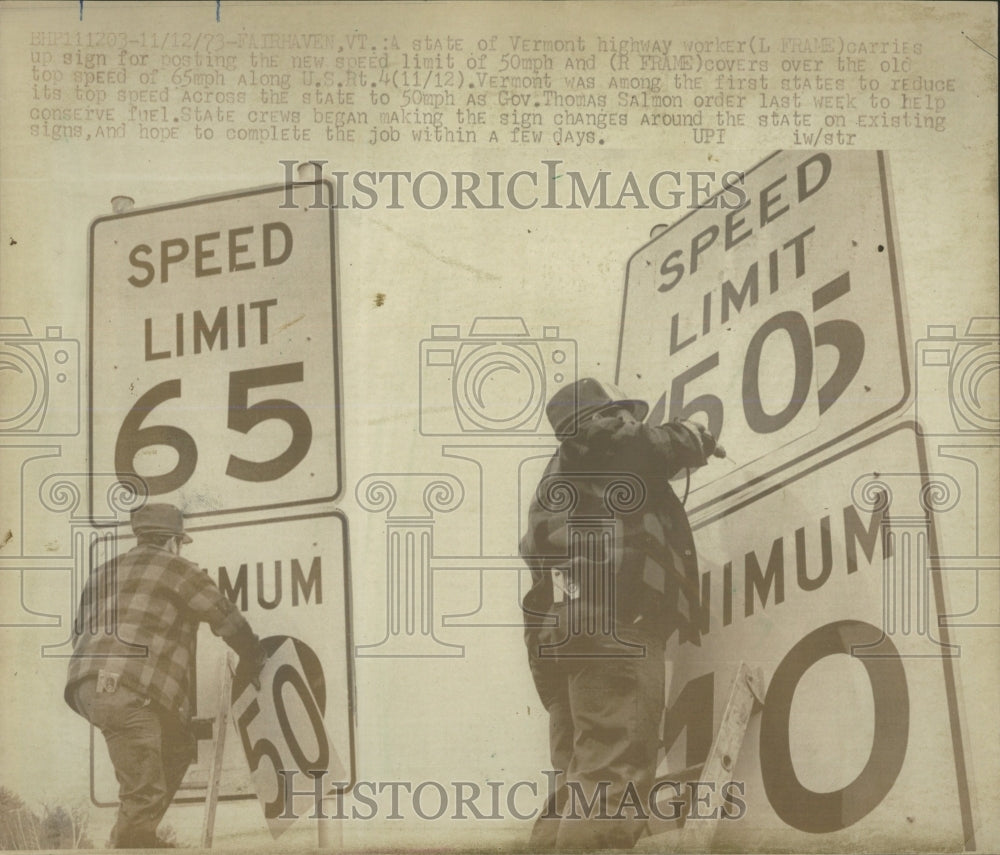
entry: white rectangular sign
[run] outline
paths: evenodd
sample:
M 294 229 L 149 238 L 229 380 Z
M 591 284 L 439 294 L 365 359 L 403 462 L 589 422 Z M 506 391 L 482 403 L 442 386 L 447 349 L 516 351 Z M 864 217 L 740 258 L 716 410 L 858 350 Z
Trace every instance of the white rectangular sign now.
M 643 247 L 628 262 L 616 381 L 632 396 L 646 398 L 653 406 L 651 418 L 693 418 L 704 422 L 731 454 L 728 460 L 702 469 L 695 478 L 689 512 L 722 501 L 753 486 L 775 472 L 829 446 L 893 412 L 906 402 L 910 389 L 897 256 L 885 155 L 880 152 L 816 152 L 795 150 L 776 153 Z
M 323 814 L 322 796 L 350 784 L 349 774 L 324 726 L 323 711 L 327 699 L 322 667 L 310 649 L 297 639 L 279 635 L 266 640 L 269 657 L 260 675 L 260 691 L 251 685 L 234 684 L 233 692 L 232 721 L 250 767 L 252 781 L 272 836 L 277 839 L 299 816 L 319 816 Z M 313 787 L 312 804 L 303 810 L 293 794 L 308 795 L 311 783 Z
M 703 634 L 700 646 L 670 644 L 667 656 L 673 667 L 665 725 L 664 776 L 703 762 L 720 723 L 728 692 L 741 661 L 762 670 L 767 689 L 762 708 L 750 721 L 738 760 L 728 773 L 743 805 L 738 821 L 720 823 L 713 847 L 746 851 L 890 851 L 901 838 L 917 849 L 959 852 L 974 833 L 956 674 L 960 652 L 937 619 L 946 612 L 944 575 L 933 568 L 937 547 L 935 515 L 953 509 L 957 497 L 944 480 L 928 476 L 922 446 L 912 424 L 903 424 L 851 448 L 696 528 L 695 535 L 702 575 Z
M 348 789 L 354 782 L 354 715 L 353 646 L 350 618 L 350 574 L 347 520 L 340 512 L 334 511 L 287 518 L 189 528 L 193 541 L 182 554 L 202 567 L 243 613 L 271 656 L 261 678 L 260 693 L 235 683 L 231 720 L 237 732 L 228 732 L 219 792 L 222 800 L 252 798 L 255 790 L 272 809 L 267 821 L 273 833 L 283 831 L 290 822 L 273 822 L 285 809 L 276 801 L 283 792 L 283 779 L 278 769 L 322 768 L 324 792 Z M 205 627 L 199 633 L 197 665 L 197 717 L 213 720 L 221 703 L 219 675 L 229 648 Z M 199 744 L 199 759 L 189 770 L 175 803 L 204 801 L 212 742 L 218 735 L 205 733 Z M 92 792 L 98 805 L 116 804 L 117 786 L 100 736 L 92 750 Z M 314 807 L 310 799 L 298 798 L 293 805 L 299 816 L 311 815 Z M 291 780 L 294 791 L 310 790 L 313 782 L 300 773 Z M 132 538 L 121 538 L 122 550 L 130 547 Z M 247 708 L 256 699 L 257 711 Z
M 123 213 L 97 219 L 91 227 L 90 336 L 90 472 L 115 473 L 122 479 L 141 478 L 150 497 L 176 504 L 189 516 L 326 501 L 339 495 L 341 488 L 337 296 L 334 275 L 333 209 L 313 202 L 332 199 L 329 183 L 295 188 L 272 187 Z

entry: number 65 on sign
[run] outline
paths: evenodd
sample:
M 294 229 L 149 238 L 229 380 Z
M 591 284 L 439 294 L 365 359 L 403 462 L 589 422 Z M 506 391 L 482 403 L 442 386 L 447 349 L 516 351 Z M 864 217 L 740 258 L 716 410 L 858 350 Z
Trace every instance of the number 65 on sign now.
M 295 188 L 309 194 L 308 204 L 287 208 L 287 188 L 278 186 L 136 210 L 97 219 L 91 226 L 89 407 L 90 413 L 91 472 L 115 472 L 122 478 L 142 478 L 149 496 L 175 503 L 191 516 L 320 502 L 336 498 L 341 491 L 338 327 L 332 207 L 315 207 L 315 185 Z M 332 186 L 323 182 L 321 191 L 332 200 Z

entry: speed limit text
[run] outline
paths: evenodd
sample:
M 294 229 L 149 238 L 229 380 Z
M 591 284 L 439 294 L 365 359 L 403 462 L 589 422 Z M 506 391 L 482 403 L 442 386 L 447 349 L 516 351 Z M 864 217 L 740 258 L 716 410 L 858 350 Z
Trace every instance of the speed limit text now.
M 294 245 L 291 229 L 282 221 L 263 223 L 259 229 L 253 225 L 196 234 L 192 237 L 180 236 L 160 240 L 156 249 L 148 243 L 137 243 L 128 254 L 133 274 L 126 279 L 135 288 L 145 288 L 155 282 L 165 285 L 228 273 L 233 274 L 281 265 L 291 257 Z M 271 298 L 231 306 L 223 305 L 213 312 L 198 310 L 162 318 L 146 317 L 144 321 L 144 357 L 146 362 L 191 354 L 269 343 L 268 310 L 277 305 L 277 298 Z
M 687 276 L 696 273 L 702 263 L 702 257 L 708 253 L 727 253 L 742 242 L 789 212 L 794 204 L 800 204 L 818 192 L 829 179 L 832 167 L 829 154 L 819 153 L 806 159 L 790 174 L 782 175 L 741 206 L 729 212 L 722 225 L 711 224 L 693 236 L 688 247 L 676 248 L 664 257 L 660 265 L 660 273 L 665 279 L 657 286 L 660 292 L 669 292 Z
M 713 223 L 694 234 L 688 247 L 675 248 L 665 256 L 658 267 L 662 280 L 656 288 L 660 293 L 668 293 L 704 266 L 703 257 L 726 253 L 821 190 L 831 174 L 831 162 L 828 154 L 820 153 L 806 159 L 790 174 L 785 174 L 769 184 L 742 206 L 728 213 L 721 224 Z M 726 325 L 734 312 L 756 305 L 761 297 L 759 268 L 766 265 L 767 293 L 775 295 L 793 274 L 795 280 L 801 279 L 806 271 L 805 240 L 815 232 L 815 226 L 809 226 L 770 252 L 762 262 L 755 260 L 746 269 L 739 287 L 739 276 L 726 279 L 702 295 L 700 317 L 684 319 L 678 312 L 671 317 L 670 356 L 712 331 L 714 325 Z
M 849 392 L 865 361 L 866 337 L 852 297 L 869 281 L 860 271 L 850 269 L 849 257 L 829 259 L 830 230 L 818 217 L 816 204 L 809 208 L 817 218 L 793 231 L 785 215 L 830 186 L 830 198 L 836 197 L 832 156 L 823 152 L 801 156 L 747 194 L 747 203 L 713 222 L 702 223 L 645 261 L 652 275 L 647 279 L 665 310 L 663 356 L 685 359 L 682 369 L 673 372 L 652 411 L 657 417 L 688 418 L 701 413 L 715 437 L 723 436 L 724 423 L 735 424 L 737 436 L 777 434 L 796 421 L 809 400 L 808 412 L 820 417 Z M 724 377 L 741 378 L 739 394 L 726 403 L 718 394 L 688 388 Z M 757 253 L 730 253 L 740 242 L 759 236 Z M 767 392 L 768 383 L 779 376 L 786 386 L 780 393 Z M 774 347 L 785 347 L 783 359 L 774 361 Z M 777 298 L 797 290 L 795 302 Z M 753 308 L 773 306 L 770 317 Z M 779 233 L 771 224 L 781 218 L 785 225 Z
M 201 310 L 196 310 L 189 315 L 178 313 L 155 326 L 153 317 L 146 317 L 144 324 L 144 357 L 146 362 L 178 356 L 184 356 L 186 352 L 197 354 L 214 350 L 225 351 L 231 346 L 243 348 L 250 344 L 266 345 L 269 339 L 268 310 L 278 304 L 277 298 L 238 304 L 234 307 L 220 306 L 210 322 Z M 155 349 L 165 342 L 168 346 Z M 161 335 L 156 334 L 158 328 Z
M 130 265 L 139 272 L 128 277 L 128 282 L 135 287 L 143 288 L 155 281 L 168 284 L 171 273 L 183 272 L 195 278 L 219 275 L 225 272 L 233 273 L 255 269 L 259 260 L 263 268 L 283 264 L 292 255 L 293 241 L 291 229 L 283 222 L 264 223 L 258 236 L 254 225 L 228 229 L 225 240 L 219 231 L 197 234 L 191 239 L 182 236 L 160 240 L 157 253 L 149 244 L 142 243 L 135 245 L 129 254 Z M 179 270 L 172 270 L 180 265 Z

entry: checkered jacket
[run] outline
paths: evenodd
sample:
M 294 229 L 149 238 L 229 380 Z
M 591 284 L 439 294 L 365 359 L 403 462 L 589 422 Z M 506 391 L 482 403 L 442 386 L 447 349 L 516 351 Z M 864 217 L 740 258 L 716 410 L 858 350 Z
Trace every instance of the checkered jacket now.
M 559 639 L 537 628 L 538 615 L 551 611 L 560 594 L 556 580 L 562 580 L 566 596 L 573 597 L 587 625 L 598 626 L 632 626 L 640 622 L 650 632 L 665 638 L 678 629 L 680 642 L 700 643 L 701 611 L 697 557 L 691 530 L 682 504 L 667 481 L 682 468 L 705 465 L 705 449 L 692 431 L 681 423 L 672 422 L 659 426 L 625 422 L 618 417 L 594 418 L 578 436 L 565 440 L 549 464 L 530 507 L 527 530 L 519 549 L 531 571 L 533 584 L 523 603 L 527 619 L 525 637 L 533 670 L 537 667 L 536 647 Z M 581 551 L 571 546 L 571 528 L 611 518 L 618 532 L 610 552 L 602 552 L 593 539 Z M 602 590 L 612 572 L 616 600 L 590 598 L 595 591 Z M 608 501 L 615 505 L 615 483 L 627 485 L 616 498 L 621 512 L 609 511 Z M 552 631 L 557 637 L 567 631 L 562 628 Z M 613 602 L 615 615 L 605 614 Z
M 73 628 L 74 654 L 69 664 L 65 698 L 75 710 L 75 689 L 79 682 L 104 670 L 121 675 L 119 680 L 186 724 L 191 720 L 194 690 L 193 675 L 199 622 L 205 622 L 241 656 L 255 649 L 258 642 L 246 620 L 206 574 L 193 563 L 155 545 L 140 545 L 100 566 L 91 575 L 85 587 Z

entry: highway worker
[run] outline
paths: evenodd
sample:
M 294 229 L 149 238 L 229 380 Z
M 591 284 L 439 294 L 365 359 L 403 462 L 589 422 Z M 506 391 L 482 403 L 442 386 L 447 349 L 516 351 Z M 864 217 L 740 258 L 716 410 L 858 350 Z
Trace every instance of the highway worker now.
M 239 655 L 239 673 L 255 682 L 267 656 L 261 643 L 237 608 L 197 565 L 180 556 L 181 546 L 190 543 L 180 509 L 166 503 L 146 504 L 131 515 L 131 525 L 138 541 L 132 549 L 95 569 L 85 585 L 74 627 L 74 652 L 69 664 L 64 696 L 69 706 L 102 731 L 119 785 L 119 809 L 110 844 L 117 848 L 149 848 L 158 846 L 156 830 L 197 751 L 191 725 L 198 623 L 204 622 Z
M 555 392 L 545 410 L 560 444 L 535 491 L 520 552 L 531 571 L 533 585 L 523 600 L 529 664 L 540 699 L 548 712 L 551 762 L 559 774 L 546 807 L 534 824 L 530 846 L 533 850 L 627 848 L 633 846 L 644 826 L 660 741 L 659 726 L 664 706 L 665 642 L 678 629 L 680 640 L 699 643 L 699 577 L 693 538 L 684 508 L 667 480 L 683 469 L 703 466 L 711 455 L 724 455 L 707 429 L 691 421 L 674 421 L 658 426 L 644 424 L 649 404 L 629 398 L 612 384 L 586 377 Z

